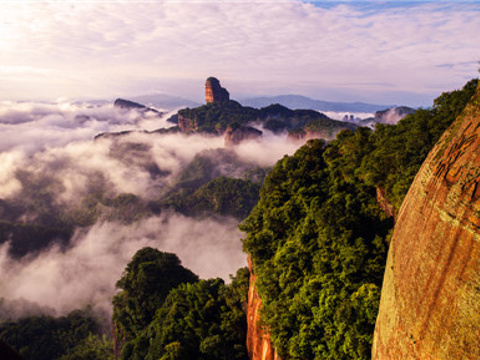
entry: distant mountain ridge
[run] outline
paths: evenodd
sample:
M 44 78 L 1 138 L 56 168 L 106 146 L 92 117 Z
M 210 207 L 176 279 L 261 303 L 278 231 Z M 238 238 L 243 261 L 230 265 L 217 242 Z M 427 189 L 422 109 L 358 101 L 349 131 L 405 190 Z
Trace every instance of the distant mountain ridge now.
M 395 105 L 382 105 L 359 102 L 332 102 L 312 99 L 301 95 L 277 95 L 279 96 L 267 97 L 268 96 L 248 98 L 240 101 L 244 106 L 249 106 L 257 108 L 263 107 L 277 103 L 292 109 L 314 109 L 320 111 L 345 112 L 373 113 L 377 111 L 384 110 L 388 108 L 395 107 Z
M 201 105 L 201 104 L 192 100 L 177 96 L 162 94 L 148 94 L 146 95 L 129 97 L 130 100 L 147 105 L 145 106 L 169 110 L 173 110 L 186 107 L 196 107 Z

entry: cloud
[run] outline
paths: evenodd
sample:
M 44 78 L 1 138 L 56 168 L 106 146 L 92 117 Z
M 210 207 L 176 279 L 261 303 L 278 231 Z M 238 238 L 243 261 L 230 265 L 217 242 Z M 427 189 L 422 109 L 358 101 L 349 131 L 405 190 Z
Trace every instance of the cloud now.
M 320 4 L 296 1 L 270 2 L 175 1 L 165 2 L 92 2 L 82 3 L 68 1 L 64 2 L 30 3 L 27 7 L 8 2 L 4 18 L 16 18 L 5 22 L 6 39 L 1 47 L 5 66 L 46 69 L 53 72 L 48 82 L 38 79 L 30 91 L 68 95 L 148 91 L 159 87 L 183 92 L 179 95 L 201 97 L 202 90 L 197 84 L 212 74 L 222 79 L 234 96 L 240 92 L 265 93 L 300 92 L 318 97 L 343 96 L 328 100 L 366 100 L 381 102 L 382 93 L 392 91 L 428 94 L 460 86 L 469 78 L 476 75 L 476 65 L 460 68 L 436 67 L 440 64 L 476 61 L 480 55 L 473 34 L 480 33 L 480 26 L 477 20 L 480 7 L 474 3 L 414 3 L 383 6 L 379 3 L 369 6 L 353 3 L 337 4 L 324 7 Z M 19 84 L 4 84 L 4 94 L 15 94 Z M 395 88 L 385 87 L 380 83 L 387 83 Z M 360 88 L 357 83 L 370 84 Z
M 92 303 L 96 308 L 110 313 L 112 296 L 115 292 L 115 283 L 120 277 L 126 265 L 138 249 L 147 246 L 158 248 L 163 251 L 176 253 L 186 267 L 204 278 L 219 277 L 226 279 L 239 268 L 246 265 L 245 255 L 241 252 L 240 233 L 235 220 L 227 219 L 215 220 L 211 219 L 197 220 L 176 214 L 170 214 L 143 220 L 129 226 L 117 223 L 99 223 L 90 228 L 78 230 L 73 238 L 71 247 L 64 252 L 58 247 L 53 247 L 39 256 L 32 259 L 12 260 L 6 254 L 6 246 L 2 247 L 0 259 L 0 293 L 10 300 L 21 300 L 37 304 L 41 307 L 55 309 L 58 314 L 64 314 Z
M 140 247 L 149 246 L 177 254 L 185 266 L 205 278 L 220 277 L 226 279 L 245 263 L 246 255 L 242 253 L 238 220 L 230 218 L 193 219 L 165 210 L 159 215 L 147 210 L 147 204 L 159 198 L 174 184 L 182 170 L 198 155 L 209 156 L 215 166 L 215 172 L 225 176 L 242 176 L 246 169 L 256 166 L 271 166 L 284 155 L 293 153 L 298 145 L 286 141 L 286 135 L 276 136 L 266 131 L 263 141 L 246 142 L 231 150 L 225 150 L 223 136 L 146 133 L 143 126 L 165 125 L 165 118 L 144 119 L 136 111 L 122 111 L 109 105 L 90 107 L 67 103 L 53 104 L 4 102 L 0 110 L 0 129 L 6 136 L 0 147 L 0 212 L 2 220 L 16 223 L 61 228 L 74 225 L 74 234 L 68 244 L 54 241 L 37 252 L 18 258 L 11 257 L 8 252 L 8 242 L 0 246 L 0 297 L 7 305 L 0 303 L 0 316 L 8 309 L 14 309 L 16 314 L 56 310 L 59 315 L 92 302 L 100 310 L 109 312 L 114 285 L 132 256 Z M 140 202 L 139 206 L 126 209 L 126 216 L 117 215 L 118 208 L 108 208 L 108 201 L 112 201 L 122 194 L 134 194 Z M 99 131 L 138 130 L 122 136 L 103 137 L 92 140 Z

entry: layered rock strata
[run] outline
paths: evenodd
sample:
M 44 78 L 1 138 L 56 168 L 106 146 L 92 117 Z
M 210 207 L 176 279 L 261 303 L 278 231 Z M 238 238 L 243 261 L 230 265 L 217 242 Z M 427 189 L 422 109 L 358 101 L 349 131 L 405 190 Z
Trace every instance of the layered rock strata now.
M 431 151 L 415 179 L 399 212 L 390 246 L 376 327 L 372 352 L 373 360 L 388 359 L 480 359 L 480 114 L 480 92 L 478 88 L 476 93 L 468 105 Z

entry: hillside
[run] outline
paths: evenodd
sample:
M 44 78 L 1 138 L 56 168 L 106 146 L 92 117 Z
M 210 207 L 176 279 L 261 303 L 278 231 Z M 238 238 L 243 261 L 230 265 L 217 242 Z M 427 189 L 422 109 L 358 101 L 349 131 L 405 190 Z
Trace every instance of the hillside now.
M 0 326 L 0 338 L 29 360 L 42 359 L 107 359 L 113 357 L 112 348 L 121 359 L 247 359 L 255 360 L 286 359 L 369 359 L 389 245 L 397 243 L 396 236 L 390 241 L 394 222 L 402 223 L 405 211 L 399 209 L 415 176 L 432 148 L 469 102 L 479 83 L 472 79 L 463 89 L 441 94 L 430 109 L 419 109 L 395 125 L 380 124 L 375 131 L 368 128 L 344 129 L 330 143 L 320 139 L 310 140 L 293 155 L 282 157 L 271 170 L 246 160 L 231 149 L 218 148 L 218 139 L 191 134 L 129 133 L 117 136 L 102 136 L 88 145 L 105 154 L 95 172 L 78 162 L 74 177 L 87 177 L 88 183 L 71 202 L 60 202 L 58 194 L 65 196 L 64 171 L 57 157 L 52 164 L 39 160 L 36 173 L 28 167 L 16 174 L 24 190 L 1 202 L 3 240 L 36 239 L 20 256 L 25 264 L 53 248 L 60 257 L 68 259 L 68 251 L 79 243 L 95 252 L 86 254 L 95 260 L 95 279 L 110 271 L 99 271 L 102 262 L 119 263 L 123 247 L 145 246 L 133 256 L 116 283 L 117 293 L 113 300 L 115 330 L 113 339 L 105 336 L 109 331 L 93 318 L 89 309 L 56 317 L 36 314 L 43 308 L 30 303 L 31 314 L 21 319 L 8 317 L 12 301 L 0 299 L 0 313 L 7 314 Z M 204 262 L 199 245 L 208 249 L 224 262 L 230 262 L 230 251 L 216 252 L 233 236 L 218 225 L 231 222 L 229 217 L 244 220 L 240 227 L 246 234 L 242 245 L 250 258 L 250 272 L 242 267 L 229 285 L 220 279 L 201 279 L 181 263 L 176 254 L 159 251 L 143 244 L 158 235 L 178 244 L 177 251 L 188 250 L 194 258 Z M 319 113 L 273 105 L 265 111 L 276 128 L 279 117 L 299 123 Z M 131 192 L 119 191 L 110 175 L 113 170 L 126 169 L 120 174 L 138 174 Z M 239 108 L 233 101 L 224 99 L 221 103 L 208 103 L 202 109 Z M 450 221 L 455 224 L 469 221 L 467 201 L 453 195 L 447 199 L 466 207 L 467 220 Z M 124 231 L 138 234 L 141 242 L 125 243 Z M 83 272 L 68 267 L 69 261 L 58 272 L 84 276 Z M 91 243 L 82 243 L 82 235 L 100 227 L 102 231 L 93 232 Z M 443 150 L 463 148 L 444 140 L 445 149 L 436 151 L 440 159 Z M 172 238 L 163 229 L 170 221 L 177 236 Z M 101 249 L 111 245 L 115 249 L 113 261 Z M 101 284 L 99 292 L 104 299 L 110 293 L 106 284 Z M 90 266 L 88 258 L 79 257 L 81 271 Z M 172 147 L 158 148 L 166 140 L 176 144 Z M 202 235 L 216 240 L 204 246 Z M 190 234 L 190 218 L 194 219 L 194 234 Z M 472 307 L 459 307 L 467 315 Z M 461 151 L 444 161 L 461 157 Z M 474 137 L 463 137 L 464 142 L 474 141 Z M 71 165 L 73 161 L 65 156 L 64 162 Z M 456 138 L 453 129 L 447 139 Z M 31 337 L 36 331 L 44 335 Z M 198 233 L 204 227 L 207 235 Z M 208 261 L 215 262 L 210 252 Z
M 260 359 L 270 340 L 275 351 L 269 354 L 290 359 L 370 359 L 372 338 L 380 299 L 380 292 L 393 218 L 383 212 L 376 195 L 383 194 L 383 205 L 388 204 L 396 213 L 415 175 L 429 152 L 445 130 L 463 109 L 476 89 L 477 81 L 471 81 L 461 90 L 443 94 L 436 100 L 433 109 L 417 111 L 395 125 L 382 125 L 374 132 L 364 128 L 342 132 L 328 145 L 318 140 L 312 140 L 290 157 L 281 159 L 265 180 L 258 205 L 243 223 L 242 228 L 247 234 L 243 248 L 251 257 L 253 275 L 257 278 L 249 292 L 257 292 L 261 301 L 260 322 L 268 331 L 268 335 L 250 342 L 252 359 Z M 258 333 L 255 313 L 250 313 L 249 333 Z
M 330 119 L 325 115 L 317 111 L 311 110 L 292 110 L 282 105 L 273 103 L 259 109 L 242 105 L 230 98 L 227 90 L 221 87 L 219 81 L 215 78 L 208 78 L 206 92 L 206 105 L 191 109 L 187 108 L 178 111 L 177 122 L 181 131 L 185 133 L 204 133 L 223 134 L 228 130 L 232 131 L 241 128 L 256 126 L 277 133 L 292 131 L 296 133 L 307 133 L 304 129 L 307 125 L 312 128 L 309 133 L 311 137 L 320 136 L 329 140 L 333 139 L 338 132 L 343 129 L 353 129 L 357 125 Z M 210 81 L 214 82 L 216 90 L 212 92 Z

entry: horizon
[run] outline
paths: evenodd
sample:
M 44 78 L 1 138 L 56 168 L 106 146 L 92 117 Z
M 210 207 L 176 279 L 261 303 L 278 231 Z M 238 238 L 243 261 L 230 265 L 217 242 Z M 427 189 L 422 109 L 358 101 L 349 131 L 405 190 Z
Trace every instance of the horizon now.
M 334 102 L 357 102 L 427 107 L 443 92 L 461 88 L 468 80 L 477 77 L 479 53 L 474 34 L 480 34 L 480 24 L 476 20 L 480 12 L 480 3 L 473 1 L 368 1 L 207 1 L 93 1 L 81 4 L 69 0 L 61 2 L 23 1 L 4 3 L 0 17 L 0 32 L 4 39 L 0 45 L 2 53 L 0 101 L 54 101 L 60 99 L 107 99 L 155 94 L 165 94 L 204 103 L 204 80 L 214 75 L 230 93 L 232 99 L 244 99 L 262 96 L 299 95 L 313 99 Z

